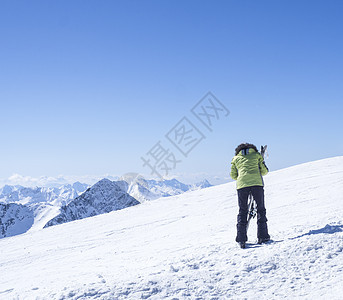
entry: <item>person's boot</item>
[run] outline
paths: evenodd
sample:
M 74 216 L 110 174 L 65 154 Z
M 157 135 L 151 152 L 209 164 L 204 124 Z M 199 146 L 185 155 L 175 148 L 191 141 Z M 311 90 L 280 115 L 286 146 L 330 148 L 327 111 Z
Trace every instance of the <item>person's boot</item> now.
M 244 242 L 239 242 L 240 248 L 244 249 L 245 247 L 246 249 L 246 243 Z
M 266 242 L 270 241 L 270 237 L 266 237 L 268 238 L 258 238 L 258 244 L 266 243 Z

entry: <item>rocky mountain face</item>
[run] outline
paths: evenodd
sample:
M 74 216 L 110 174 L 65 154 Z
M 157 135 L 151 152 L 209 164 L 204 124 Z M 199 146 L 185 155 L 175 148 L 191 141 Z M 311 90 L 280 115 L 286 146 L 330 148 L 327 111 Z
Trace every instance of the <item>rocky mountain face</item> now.
M 103 179 L 87 190 L 80 196 L 76 198 L 67 205 L 62 206 L 59 214 L 47 223 L 43 228 L 47 227 L 72 221 L 81 219 L 125 208 L 139 204 L 139 202 L 123 190 L 123 183 L 119 184 L 116 183 L 107 179 Z
M 34 216 L 32 211 L 28 207 L 18 204 L 13 203 L 9 204 L 4 204 L 0 203 L 0 238 L 8 237 L 24 233 L 30 229 L 34 221 Z

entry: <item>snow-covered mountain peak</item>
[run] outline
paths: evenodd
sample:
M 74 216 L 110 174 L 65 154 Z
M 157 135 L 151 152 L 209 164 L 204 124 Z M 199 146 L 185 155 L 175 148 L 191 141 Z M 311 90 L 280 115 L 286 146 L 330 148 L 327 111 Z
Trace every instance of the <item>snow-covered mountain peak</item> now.
M 119 184 L 108 179 L 104 178 L 89 188 L 80 196 L 76 198 L 67 205 L 61 207 L 61 213 L 55 217 L 46 224 L 45 227 L 56 225 L 97 215 L 106 213 L 139 204 L 139 202 L 124 191 Z
M 85 191 L 88 186 L 87 184 L 82 183 L 78 181 L 72 184 L 72 188 L 79 193 L 81 193 Z
M 160 180 L 146 179 L 142 176 L 136 173 L 129 173 L 121 177 L 120 186 L 127 192 L 132 196 L 141 202 L 144 202 L 150 200 L 154 200 L 163 197 L 167 197 L 180 194 L 189 191 L 208 187 L 212 186 L 207 181 L 197 184 L 185 184 L 181 182 L 176 179 Z
M 14 191 L 18 190 L 19 189 L 24 187 L 19 186 L 15 186 L 5 185 L 1 188 L 0 189 L 0 197 L 4 197 L 9 195 L 10 194 Z
M 6 185 L 1 188 L 0 189 L 0 194 L 5 195 L 6 195 L 12 192 L 13 190 L 13 186 Z
M 129 185 L 133 183 L 138 183 L 136 182 L 142 183 L 146 181 L 144 177 L 138 173 L 130 172 L 125 174 L 120 177 L 119 181 L 124 181 L 128 183 Z
M 114 182 L 106 178 L 103 178 L 92 186 L 91 185 L 90 189 L 94 189 L 110 187 L 115 185 Z
M 199 189 L 207 188 L 212 186 L 208 180 L 205 179 L 192 185 L 192 190 Z

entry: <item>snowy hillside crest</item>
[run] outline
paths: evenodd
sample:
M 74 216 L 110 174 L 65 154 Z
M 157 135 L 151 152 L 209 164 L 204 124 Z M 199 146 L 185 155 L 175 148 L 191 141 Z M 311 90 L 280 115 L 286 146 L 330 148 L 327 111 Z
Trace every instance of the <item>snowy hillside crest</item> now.
M 1 272 L 7 276 L 0 276 L 0 298 L 11 299 L 203 299 L 341 299 L 343 275 L 343 208 L 342 203 L 343 157 L 336 157 L 272 172 L 265 177 L 265 195 L 268 221 L 272 243 L 260 246 L 256 242 L 256 222 L 251 223 L 248 234 L 248 249 L 240 249 L 235 243 L 237 207 L 237 194 L 234 182 L 151 201 L 91 218 L 70 222 L 38 231 L 0 240 L 1 258 Z M 118 184 L 105 181 L 87 197 L 93 205 L 92 196 L 102 193 L 104 187 L 116 194 L 121 189 Z

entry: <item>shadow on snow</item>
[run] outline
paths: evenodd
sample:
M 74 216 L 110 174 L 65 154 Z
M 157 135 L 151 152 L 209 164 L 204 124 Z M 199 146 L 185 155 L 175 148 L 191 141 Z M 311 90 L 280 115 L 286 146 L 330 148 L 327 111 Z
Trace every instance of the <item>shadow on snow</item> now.
M 325 227 L 315 230 L 310 230 L 309 232 L 296 237 L 290 238 L 290 240 L 292 240 L 300 238 L 304 236 L 312 235 L 317 234 L 333 234 L 338 232 L 342 232 L 343 230 L 343 225 L 331 225 L 327 224 Z

